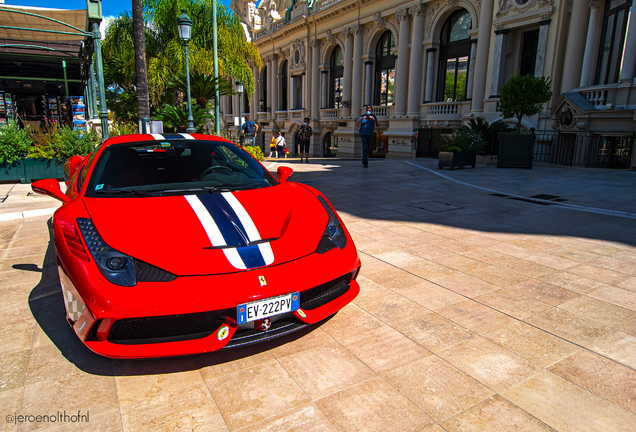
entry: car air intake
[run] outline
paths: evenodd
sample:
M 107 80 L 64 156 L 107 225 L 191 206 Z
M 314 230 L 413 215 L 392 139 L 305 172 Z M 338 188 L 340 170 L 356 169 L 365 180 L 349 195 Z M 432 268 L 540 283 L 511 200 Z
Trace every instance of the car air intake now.
M 177 276 L 172 273 L 168 272 L 150 264 L 144 262 L 134 258 L 134 266 L 136 277 L 137 282 L 169 282 L 177 279 Z
M 107 338 L 109 342 L 121 344 L 144 344 L 170 342 L 203 338 L 210 335 L 220 327 L 228 316 L 235 319 L 236 313 L 236 308 L 188 314 L 122 319 L 115 321 L 109 331 Z
M 349 273 L 338 278 L 326 283 L 304 291 L 300 292 L 300 307 L 303 309 L 310 310 L 315 309 L 339 297 L 347 292 L 350 286 L 350 282 L 352 277 L 352 273 Z

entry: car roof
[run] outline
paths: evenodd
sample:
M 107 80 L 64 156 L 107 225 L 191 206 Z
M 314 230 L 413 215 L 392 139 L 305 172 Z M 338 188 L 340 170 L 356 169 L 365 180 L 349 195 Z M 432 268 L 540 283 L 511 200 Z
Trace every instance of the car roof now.
M 136 134 L 116 136 L 108 139 L 101 145 L 104 147 L 117 144 L 128 143 L 154 141 L 159 141 L 163 140 L 167 141 L 176 140 L 200 140 L 224 142 L 234 144 L 233 142 L 221 137 L 215 135 L 192 133 L 194 134 L 178 133 L 167 133 L 163 134 Z

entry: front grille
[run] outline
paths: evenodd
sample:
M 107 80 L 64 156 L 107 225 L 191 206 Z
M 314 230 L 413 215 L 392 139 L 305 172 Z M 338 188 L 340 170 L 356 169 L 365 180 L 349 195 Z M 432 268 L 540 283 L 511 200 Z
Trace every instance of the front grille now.
M 350 286 L 351 276 L 353 276 L 349 273 L 338 278 L 326 283 L 302 292 L 300 294 L 300 307 L 303 309 L 310 310 L 315 309 L 341 296 L 347 292 Z
M 121 319 L 114 322 L 108 334 L 108 341 L 120 344 L 141 344 L 170 342 L 203 338 L 209 335 L 218 329 L 228 316 L 235 319 L 236 309 L 227 309 L 189 314 L 149 317 Z
M 223 349 L 235 348 L 261 342 L 279 337 L 306 327 L 307 325 L 294 318 L 290 317 L 274 322 L 268 331 L 264 332 L 252 329 L 238 329 L 232 338 Z
M 169 282 L 177 279 L 177 276 L 173 274 L 150 264 L 144 262 L 134 258 L 134 265 L 136 277 L 137 282 Z

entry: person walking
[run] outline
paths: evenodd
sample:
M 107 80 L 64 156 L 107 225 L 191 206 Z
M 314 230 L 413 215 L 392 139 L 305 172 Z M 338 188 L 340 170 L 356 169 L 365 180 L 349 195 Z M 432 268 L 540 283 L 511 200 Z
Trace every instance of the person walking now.
M 277 155 L 276 157 L 277 159 L 283 155 L 285 156 L 283 157 L 287 157 L 287 154 L 285 152 L 286 145 L 285 138 L 283 134 L 279 132 L 278 135 L 276 148 L 277 150 Z
M 299 141 L 299 146 L 300 162 L 302 163 L 304 157 L 307 163 L 309 163 L 308 159 L 309 151 L 310 139 L 313 133 L 312 129 L 309 125 L 309 118 L 304 118 L 304 124 L 300 127 L 298 135 Z
M 356 127 L 360 127 L 360 135 L 362 142 L 362 163 L 365 168 L 368 167 L 368 159 L 374 133 L 374 129 L 378 124 L 377 118 L 372 113 L 370 106 L 365 106 L 366 113 L 357 120 Z
M 255 123 L 250 120 L 250 116 L 246 114 L 245 119 L 242 128 L 242 132 L 245 136 L 246 139 L 244 143 L 248 144 L 248 138 L 250 143 L 253 147 L 255 144 L 255 138 L 257 131 L 258 133 L 259 126 Z
M 277 151 L 276 147 L 277 147 L 278 134 L 277 132 L 273 132 L 272 137 L 270 144 L 270 153 L 269 158 L 272 158 L 273 156 L 277 156 Z

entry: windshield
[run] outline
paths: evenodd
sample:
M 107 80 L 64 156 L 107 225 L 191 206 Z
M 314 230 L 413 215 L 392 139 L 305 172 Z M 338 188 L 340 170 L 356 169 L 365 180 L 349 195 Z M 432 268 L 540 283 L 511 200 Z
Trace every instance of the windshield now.
M 103 151 L 96 163 L 88 185 L 86 195 L 92 197 L 158 196 L 174 194 L 179 195 L 191 193 L 216 192 L 262 188 L 278 184 L 273 176 L 245 151 L 232 143 L 197 140 L 164 140 L 129 143 L 110 146 Z

